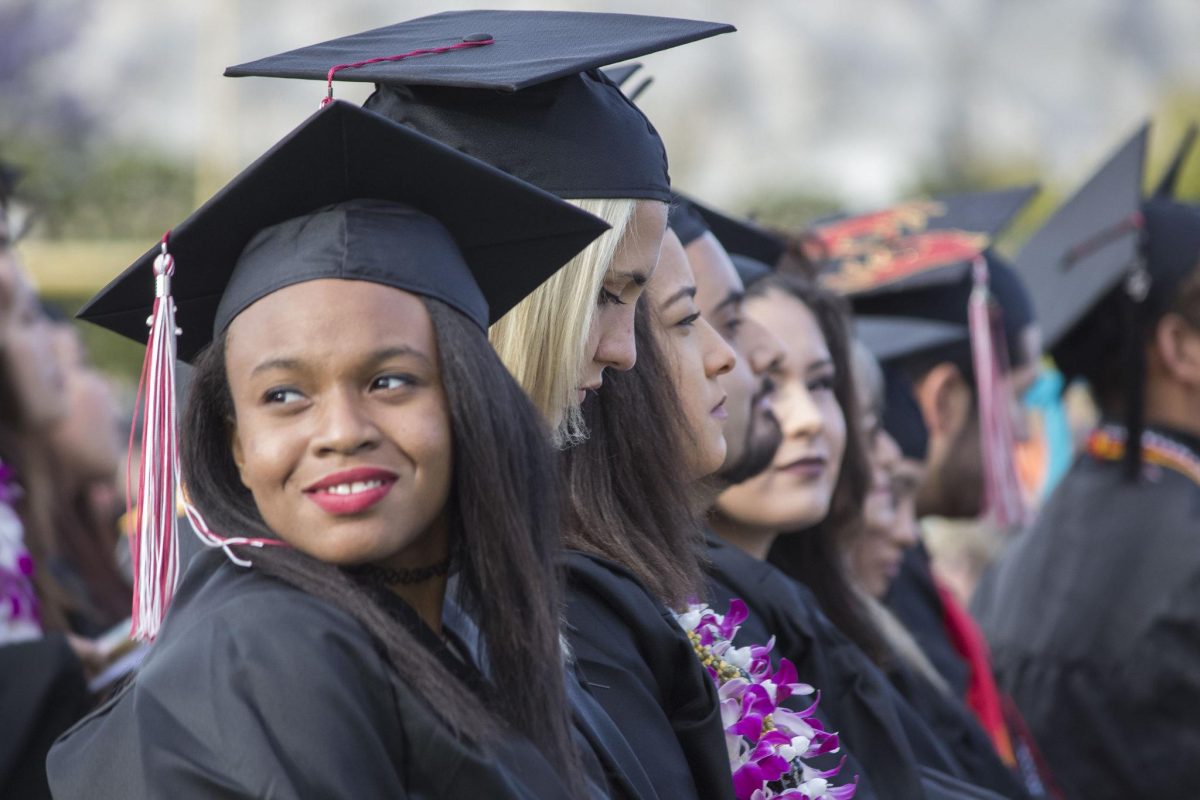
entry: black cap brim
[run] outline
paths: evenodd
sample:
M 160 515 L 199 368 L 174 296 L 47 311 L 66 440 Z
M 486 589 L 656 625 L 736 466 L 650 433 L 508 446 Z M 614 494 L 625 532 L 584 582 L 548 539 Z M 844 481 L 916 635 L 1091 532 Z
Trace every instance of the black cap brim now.
M 243 248 L 261 230 L 326 206 L 354 199 L 375 199 L 401 203 L 433 217 L 450 232 L 488 304 L 492 321 L 499 318 L 608 227 L 595 217 L 497 169 L 409 129 L 347 103 L 335 102 L 320 110 L 268 151 L 171 232 L 169 245 L 177 267 L 172 286 L 182 333 L 178 342 L 179 357 L 187 361 L 211 340 L 217 307 Z M 153 262 L 160 249 L 156 244 L 91 300 L 78 316 L 134 340 L 145 341 L 154 295 Z
M 859 316 L 854 321 L 854 334 L 881 364 L 908 357 L 949 345 L 968 341 L 967 326 L 922 319 L 884 316 Z

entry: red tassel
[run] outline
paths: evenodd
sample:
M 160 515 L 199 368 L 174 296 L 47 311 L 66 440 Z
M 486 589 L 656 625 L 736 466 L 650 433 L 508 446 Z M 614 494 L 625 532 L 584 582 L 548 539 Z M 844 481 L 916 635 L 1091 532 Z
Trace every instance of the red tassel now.
M 142 452 L 131 546 L 134 582 L 133 593 L 132 636 L 143 641 L 154 640 L 173 595 L 179 572 L 176 503 L 179 475 L 178 440 L 176 422 L 175 374 L 176 346 L 175 306 L 171 293 L 171 280 L 174 273 L 174 261 L 168 250 L 168 233 L 162 239 L 162 251 L 154 261 L 155 298 L 151 316 L 147 321 L 150 331 L 139 387 L 135 418 L 139 409 L 143 420 Z
M 985 486 L 986 513 L 1002 528 L 1024 523 L 1026 514 L 1014 457 L 1014 440 L 1009 413 L 1011 400 L 1002 336 L 997 334 L 988 284 L 988 270 L 985 258 L 978 255 L 973 264 L 974 286 L 969 300 L 968 317 L 978 401 Z
M 155 639 L 172 599 L 180 571 L 177 503 L 181 503 L 191 526 L 204 545 L 223 549 L 231 562 L 246 568 L 252 563 L 232 552 L 232 545 L 255 547 L 283 545 L 281 540 L 243 537 L 223 538 L 212 532 L 197 509 L 190 505 L 180 491 L 180 467 L 175 393 L 176 339 L 180 332 L 175 323 L 176 307 L 170 290 L 176 264 L 168 250 L 169 232 L 162 239 L 162 251 L 154 262 L 155 298 L 152 313 L 147 321 L 150 331 L 135 407 L 135 428 L 140 411 L 143 428 L 136 508 L 127 493 L 126 502 L 134 522 L 130 540 L 134 582 L 131 636 L 144 641 Z

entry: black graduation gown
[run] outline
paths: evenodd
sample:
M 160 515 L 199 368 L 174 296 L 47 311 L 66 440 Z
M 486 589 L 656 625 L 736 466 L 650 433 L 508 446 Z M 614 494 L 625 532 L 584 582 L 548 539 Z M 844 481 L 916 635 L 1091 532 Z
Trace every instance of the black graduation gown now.
M 986 787 L 1007 797 L 1024 798 L 1028 796 L 1017 777 L 998 756 L 991 740 L 964 703 L 945 694 L 923 677 L 902 664 L 894 664 L 885 672 L 892 684 L 922 720 L 939 743 L 944 746 L 966 780 L 978 786 Z
M 599 557 L 571 551 L 566 554 L 567 596 L 566 627 L 572 653 L 589 690 L 632 748 L 660 799 L 707 798 L 726 800 L 733 798 L 732 780 L 715 685 L 700 663 L 687 636 L 668 609 L 645 589 L 633 574 L 617 564 Z
M 944 609 L 933 579 L 928 552 L 921 543 L 905 553 L 900 572 L 890 589 L 884 602 L 909 631 L 939 674 L 946 680 L 953 697 L 946 697 L 927 681 L 900 665 L 889 671 L 888 677 L 959 767 L 961 775 L 972 782 L 1012 797 L 1028 797 L 1019 779 L 1000 759 L 986 733 L 964 703 L 971 669 L 952 643 L 944 619 Z
M 860 773 L 860 797 L 923 798 L 916 757 L 897 711 L 893 690 L 877 667 L 825 617 L 811 591 L 770 564 L 758 560 L 712 535 L 708 537 L 711 601 L 718 611 L 725 612 L 732 597 L 744 600 L 750 613 L 734 641 L 738 646 L 765 642 L 773 635 L 776 639 L 775 654 L 793 661 L 800 679 L 821 691 L 819 714 L 837 733 L 850 756 L 839 780 L 849 781 L 856 772 Z
M 81 664 L 63 635 L 51 634 L 39 639 L 0 646 L 0 798 L 20 798 L 24 800 L 37 800 L 51 797 L 45 771 L 46 756 L 55 739 L 88 712 L 91 705 Z
M 198 555 L 188 570 L 164 626 L 136 676 L 108 702 L 62 737 L 51 752 L 47 769 L 55 798 L 109 800 L 133 798 L 367 798 L 438 797 L 559 798 L 567 795 L 556 773 L 530 743 L 511 733 L 487 752 L 456 739 L 436 719 L 432 710 L 388 664 L 374 640 L 358 622 L 329 603 L 251 569 L 237 568 L 219 551 Z M 437 653 L 448 667 L 470 680 L 468 667 L 443 650 Z
M 657 796 L 639 760 L 619 730 L 596 700 L 586 689 L 586 682 L 573 660 L 564 666 L 564 683 L 567 700 L 571 708 L 575 740 L 593 795 L 632 800 L 656 800 Z M 443 626 L 448 631 L 452 631 L 470 654 L 473 661 L 487 676 L 486 656 L 477 624 L 450 595 L 456 582 L 452 576 L 443 614 Z
M 1122 463 L 1097 461 L 1085 454 L 1077 461 L 1051 496 L 1032 527 L 1012 543 L 977 592 L 974 608 L 989 639 L 1000 684 L 1014 698 L 1067 798 L 1194 798 L 1200 795 L 1200 486 L 1179 472 L 1151 466 L 1139 484 L 1125 482 Z M 1200 455 L 1200 443 L 1191 438 L 1185 444 Z
M 900 571 L 885 597 L 885 603 L 912 635 L 935 668 L 946 681 L 955 697 L 965 697 L 970 676 L 970 667 L 955 648 L 949 637 L 944 619 L 944 609 L 933 580 L 928 552 L 922 543 L 904 553 Z

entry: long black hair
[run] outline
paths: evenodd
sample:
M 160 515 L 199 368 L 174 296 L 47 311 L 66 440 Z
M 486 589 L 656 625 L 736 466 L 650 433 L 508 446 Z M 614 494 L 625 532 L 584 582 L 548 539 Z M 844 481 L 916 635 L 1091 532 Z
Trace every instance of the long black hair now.
M 561 456 L 567 487 L 565 533 L 567 546 L 608 558 L 631 570 L 662 603 L 677 610 L 703 593 L 704 556 L 697 490 L 685 468 L 689 432 L 684 428 L 682 411 L 667 362 L 652 332 L 653 314 L 644 300 L 639 302 L 635 318 L 636 365 L 630 370 L 606 375 L 603 391 L 586 399 L 581 410 L 590 435 L 586 441 L 565 450 Z
M 423 298 L 434 328 L 452 428 L 454 475 L 448 507 L 458 579 L 457 600 L 478 623 L 486 641 L 490 678 L 496 690 L 481 698 L 450 674 L 407 628 L 393 619 L 362 585 L 342 569 L 286 547 L 240 550 L 255 568 L 321 598 L 349 613 L 381 644 L 394 668 L 458 736 L 485 744 L 502 735 L 506 723 L 533 741 L 562 772 L 567 786 L 581 786 L 566 702 L 558 622 L 562 603 L 557 563 L 559 550 L 557 477 L 547 429 L 541 418 L 494 353 L 481 329 L 439 301 Z M 264 522 L 249 491 L 241 483 L 229 444 L 234 411 L 225 364 L 225 338 L 223 334 L 197 359 L 181 443 L 184 479 L 190 498 L 216 532 L 226 535 L 275 537 Z
M 768 556 L 769 561 L 813 591 L 829 619 L 874 660 L 882 664 L 888 657 L 888 647 L 872 621 L 868 610 L 853 587 L 841 554 L 843 539 L 858 529 L 871 478 L 869 457 L 862 434 L 850 345 L 849 311 L 844 300 L 808 278 L 771 273 L 752 283 L 747 289 L 748 296 L 761 297 L 772 291 L 782 292 L 804 304 L 815 317 L 835 366 L 833 392 L 845 418 L 846 436 L 845 448 L 828 515 L 809 530 L 784 533 L 775 539 Z

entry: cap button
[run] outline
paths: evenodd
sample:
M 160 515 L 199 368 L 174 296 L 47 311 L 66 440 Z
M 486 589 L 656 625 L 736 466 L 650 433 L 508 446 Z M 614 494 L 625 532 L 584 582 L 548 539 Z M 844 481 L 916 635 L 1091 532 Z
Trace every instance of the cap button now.
M 462 42 L 480 42 L 494 39 L 492 35 L 484 33 L 477 33 L 479 34 L 474 34 L 463 37 Z

